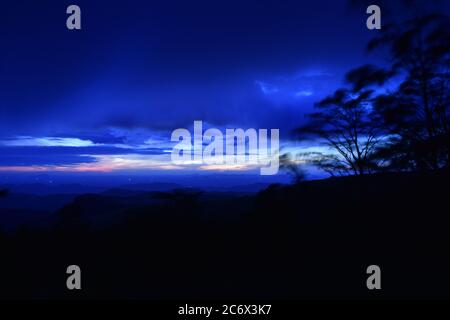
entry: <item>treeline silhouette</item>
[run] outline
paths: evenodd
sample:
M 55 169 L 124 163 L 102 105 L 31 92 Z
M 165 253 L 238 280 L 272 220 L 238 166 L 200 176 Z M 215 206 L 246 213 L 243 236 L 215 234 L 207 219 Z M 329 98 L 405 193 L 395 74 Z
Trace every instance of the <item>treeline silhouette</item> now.
M 318 138 L 335 152 L 313 157 L 311 161 L 333 175 L 361 175 L 384 171 L 412 171 L 437 170 L 450 167 L 450 93 L 449 89 L 450 69 L 450 22 L 448 16 L 437 14 L 431 14 L 400 23 L 383 26 L 377 37 L 370 41 L 367 47 L 368 51 L 382 50 L 387 56 L 388 69 L 370 65 L 365 65 L 348 72 L 345 79 L 348 86 L 337 90 L 332 94 L 316 104 L 316 112 L 310 114 L 308 122 L 296 131 L 301 139 Z
M 256 195 L 249 196 L 225 195 L 182 191 L 116 196 L 104 194 L 82 195 L 59 211 L 52 225 L 38 227 L 23 227 L 12 233 L 0 233 L 0 249 L 2 253 L 0 298 L 49 298 L 82 299 L 89 298 L 212 299 L 353 298 L 357 297 L 390 298 L 450 298 L 450 285 L 448 245 L 450 241 L 447 192 L 449 175 L 447 171 L 425 173 L 389 173 L 308 181 L 288 186 L 274 185 Z M 366 266 L 378 264 L 382 271 L 382 294 L 366 290 Z M 73 264 L 80 265 L 82 272 L 82 290 L 75 292 L 66 289 L 66 267 Z

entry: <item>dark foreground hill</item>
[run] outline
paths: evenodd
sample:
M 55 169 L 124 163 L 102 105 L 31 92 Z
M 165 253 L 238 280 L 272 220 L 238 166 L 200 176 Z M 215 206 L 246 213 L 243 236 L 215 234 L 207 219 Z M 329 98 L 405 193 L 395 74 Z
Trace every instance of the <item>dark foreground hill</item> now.
M 17 298 L 146 298 L 169 299 L 224 298 L 366 298 L 450 298 L 450 251 L 449 176 L 448 171 L 430 174 L 395 174 L 340 178 L 306 182 L 291 186 L 274 185 L 256 195 L 211 194 L 193 190 L 185 191 L 138 193 L 89 194 L 78 197 L 58 211 L 55 225 L 45 229 L 20 229 L 15 234 L 0 235 L 1 271 L 3 278 L 0 288 L 0 297 Z M 66 268 L 73 263 L 82 268 L 82 290 L 74 293 L 66 289 Z M 375 292 L 366 289 L 366 268 L 371 264 L 380 265 L 382 274 L 382 290 Z

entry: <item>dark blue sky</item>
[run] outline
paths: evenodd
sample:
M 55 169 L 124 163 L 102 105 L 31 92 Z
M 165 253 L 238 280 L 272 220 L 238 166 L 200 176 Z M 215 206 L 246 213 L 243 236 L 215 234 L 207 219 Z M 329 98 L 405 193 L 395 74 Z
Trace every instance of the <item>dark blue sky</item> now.
M 2 4 L 0 11 L 1 34 L 0 71 L 0 167 L 14 171 L 16 166 L 57 165 L 98 162 L 99 156 L 131 154 L 135 155 L 164 154 L 172 130 L 181 127 L 191 128 L 194 120 L 202 120 L 210 126 L 222 128 L 228 127 L 279 128 L 283 141 L 287 141 L 291 130 L 304 121 L 304 115 L 311 110 L 313 103 L 340 86 L 345 72 L 364 63 L 383 63 L 382 55 L 365 55 L 364 48 L 374 31 L 366 30 L 365 1 L 331 0 L 299 1 L 136 1 L 23 1 L 17 0 Z M 379 1 L 384 21 L 405 16 L 424 6 L 425 2 L 405 1 Z M 80 5 L 82 12 L 82 31 L 66 30 L 66 7 L 71 4 Z M 437 0 L 433 8 L 449 6 Z

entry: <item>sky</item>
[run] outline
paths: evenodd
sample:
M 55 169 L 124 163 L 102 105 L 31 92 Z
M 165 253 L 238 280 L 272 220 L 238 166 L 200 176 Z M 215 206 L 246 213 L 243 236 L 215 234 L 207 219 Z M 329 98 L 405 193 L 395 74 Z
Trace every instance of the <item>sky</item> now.
M 2 4 L 0 11 L 1 34 L 0 68 L 0 176 L 29 173 L 56 172 L 74 175 L 83 173 L 108 174 L 123 172 L 137 174 L 190 174 L 206 170 L 209 174 L 225 171 L 255 172 L 254 168 L 210 168 L 203 166 L 175 166 L 170 162 L 171 132 L 178 128 L 192 129 L 195 120 L 201 120 L 207 128 L 280 129 L 281 146 L 286 150 L 321 150 L 317 142 L 295 142 L 291 131 L 305 122 L 305 115 L 313 110 L 313 104 L 343 85 L 344 73 L 351 69 L 367 63 L 382 64 L 385 58 L 380 54 L 368 54 L 364 49 L 374 32 L 366 28 L 366 1 L 349 0 L 283 1 L 248 0 L 244 1 L 99 1 L 17 1 Z M 421 6 L 415 1 L 379 1 L 383 19 L 387 20 L 408 14 Z M 66 25 L 66 7 L 75 3 L 81 8 L 82 30 L 67 30 Z M 443 1 L 431 1 L 434 6 L 448 7 Z

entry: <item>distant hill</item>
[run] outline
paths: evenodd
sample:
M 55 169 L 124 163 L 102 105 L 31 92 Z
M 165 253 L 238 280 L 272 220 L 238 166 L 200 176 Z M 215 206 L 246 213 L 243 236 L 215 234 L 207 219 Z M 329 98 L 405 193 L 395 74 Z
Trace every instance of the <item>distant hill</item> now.
M 7 195 L 8 197 L 9 191 L 8 189 L 0 189 L 0 198 L 5 198 Z
M 303 182 L 295 185 L 274 184 L 256 194 L 229 192 L 206 192 L 192 188 L 149 192 L 115 189 L 108 192 L 75 196 L 53 214 L 10 209 L 1 211 L 0 217 L 17 226 L 26 214 L 37 219 L 26 227 L 0 234 L 0 250 L 2 254 L 1 274 L 20 274 L 20 280 L 6 276 L 0 289 L 0 296 L 28 298 L 42 297 L 44 288 L 46 297 L 71 299 L 71 295 L 61 283 L 60 271 L 73 261 L 85 267 L 89 274 L 84 280 L 84 298 L 151 298 L 163 300 L 183 297 L 193 299 L 232 299 L 367 298 L 371 299 L 408 298 L 450 298 L 450 231 L 450 222 L 448 194 L 450 181 L 448 171 L 431 173 L 402 173 L 382 174 L 360 177 L 345 177 Z M 377 294 L 366 289 L 366 268 L 373 264 L 380 265 L 382 272 L 382 294 Z M 38 220 L 48 222 L 47 229 L 38 224 Z

